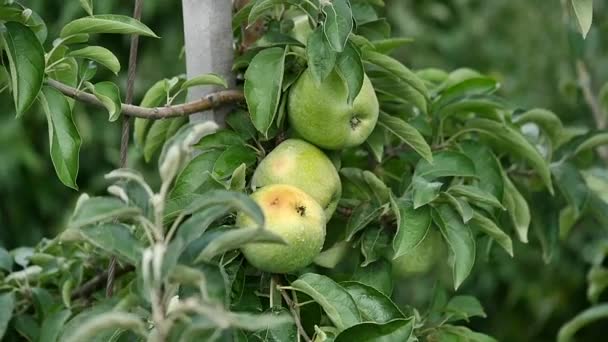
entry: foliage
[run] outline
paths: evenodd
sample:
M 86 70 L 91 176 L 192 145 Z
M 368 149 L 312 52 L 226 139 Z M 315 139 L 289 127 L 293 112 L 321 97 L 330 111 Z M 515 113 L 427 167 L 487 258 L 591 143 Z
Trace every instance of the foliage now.
M 90 340 L 291 340 L 310 335 L 315 341 L 350 340 L 375 341 L 442 340 L 491 341 L 495 339 L 473 329 L 468 320 L 487 315 L 477 298 L 455 292 L 479 275 L 484 258 L 519 258 L 518 251 L 539 248 L 546 263 L 552 261 L 575 224 L 592 220 L 606 226 L 606 171 L 598 166 L 594 149 L 605 143 L 606 132 L 574 129 L 549 110 L 520 107 L 500 95 L 498 80 L 472 69 L 410 69 L 389 54 L 410 41 L 392 37 L 386 20 L 379 17 L 383 1 L 351 0 L 318 1 L 256 0 L 234 13 L 235 39 L 244 41 L 242 28 L 261 20 L 268 29 L 235 60 L 234 71 L 243 77 L 246 104 L 229 114 L 225 130 L 210 123 L 191 125 L 183 118 L 153 121 L 136 119 L 134 135 L 147 161 L 158 157 L 158 188 L 137 171 L 123 168 L 106 174 L 108 197 L 81 195 L 64 230 L 55 238 L 42 240 L 35 248 L 0 249 L 0 334 L 14 339 L 75 341 Z M 337 212 L 328 224 L 329 237 L 316 263 L 294 274 L 274 275 L 260 272 L 247 263 L 237 249 L 246 243 L 282 241 L 265 229 L 262 210 L 246 196 L 254 167 L 290 132 L 284 110 L 290 87 L 307 67 L 320 82 L 337 69 L 353 99 L 361 87 L 364 72 L 371 79 L 382 107 L 379 123 L 364 145 L 328 154 L 337 162 L 344 190 Z M 37 14 L 17 3 L 0 6 L 3 90 L 11 93 L 16 116 L 24 119 L 38 105 L 47 119 L 50 157 L 59 180 L 76 190 L 82 139 L 72 114 L 78 105 L 50 85 L 51 78 L 90 94 L 100 100 L 112 122 L 121 116 L 120 88 L 111 81 L 90 82 L 99 65 L 116 74 L 121 69 L 117 58 L 105 47 L 87 44 L 97 34 L 137 34 L 153 38 L 157 35 L 140 21 L 121 15 L 97 15 L 91 1 L 80 1 L 89 15 L 66 24 L 48 50 L 46 26 Z M 391 274 L 391 261 L 407 254 L 422 242 L 430 229 L 440 232 L 448 252 L 441 261 L 430 305 L 398 305 L 398 279 Z M 189 80 L 180 75 L 159 81 L 147 91 L 139 106 L 154 107 L 180 102 L 189 86 L 225 86 L 227 82 L 212 74 Z M 120 273 L 112 299 L 81 291 L 113 255 L 118 258 Z M 596 303 L 605 287 L 604 248 L 594 258 L 589 277 L 589 299 Z M 584 325 L 605 315 L 605 306 L 598 304 L 564 325 L 558 337 L 565 341 Z M 293 38 L 294 15 L 306 16 L 313 32 L 305 44 Z M 255 218 L 258 227 L 232 229 L 237 210 Z M 574 7 L 584 35 L 588 30 L 589 15 L 581 12 L 582 1 Z M 519 242 L 530 246 L 513 248 Z

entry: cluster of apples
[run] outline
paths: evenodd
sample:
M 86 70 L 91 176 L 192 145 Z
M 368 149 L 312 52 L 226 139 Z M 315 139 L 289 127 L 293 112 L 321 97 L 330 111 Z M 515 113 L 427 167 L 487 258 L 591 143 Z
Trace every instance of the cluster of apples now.
M 342 191 L 340 178 L 334 164 L 320 148 L 328 150 L 338 150 L 362 144 L 372 132 L 378 120 L 379 104 L 370 80 L 365 76 L 362 89 L 352 103 L 348 104 L 348 89 L 345 82 L 335 71 L 320 83 L 315 82 L 308 69 L 298 79 L 288 95 L 288 122 L 296 138 L 288 139 L 281 143 L 262 160 L 255 171 L 251 183 L 254 193 L 250 196 L 262 209 L 266 219 L 265 228 L 284 238 L 286 245 L 259 243 L 252 243 L 242 247 L 243 254 L 252 265 L 263 271 L 275 273 L 290 273 L 311 264 L 323 247 L 326 233 L 326 224 L 332 216 L 338 204 Z M 237 214 L 237 226 L 246 227 L 253 225 L 252 219 L 243 214 Z

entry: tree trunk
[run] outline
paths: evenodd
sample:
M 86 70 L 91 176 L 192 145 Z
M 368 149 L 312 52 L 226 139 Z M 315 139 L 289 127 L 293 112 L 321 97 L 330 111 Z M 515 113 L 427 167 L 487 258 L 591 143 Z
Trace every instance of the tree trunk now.
M 187 70 L 187 75 L 189 79 L 199 75 L 213 72 L 223 76 L 227 80 L 229 87 L 233 87 L 235 83 L 234 76 L 231 70 L 233 62 L 233 40 L 231 24 L 232 12 L 232 0 L 182 0 L 185 37 L 185 50 Z M 205 121 L 212 120 L 221 125 L 224 120 L 227 109 L 224 107 L 190 116 L 191 121 Z M 188 93 L 188 101 L 196 100 L 218 89 L 208 86 L 191 88 Z

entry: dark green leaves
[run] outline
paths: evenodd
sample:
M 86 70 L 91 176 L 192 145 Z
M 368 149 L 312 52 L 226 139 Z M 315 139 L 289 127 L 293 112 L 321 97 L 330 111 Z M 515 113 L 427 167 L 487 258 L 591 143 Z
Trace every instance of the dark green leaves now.
M 432 164 L 425 160 L 421 160 L 417 165 L 415 171 L 415 176 L 424 178 L 428 180 L 443 177 L 476 177 L 476 170 L 472 161 L 465 155 L 461 153 L 453 151 L 445 151 L 434 155 L 433 158 Z
M 355 46 L 351 43 L 347 43 L 343 52 L 339 54 L 336 67 L 339 74 L 346 83 L 348 90 L 348 103 L 352 104 L 354 100 L 359 93 L 363 85 L 364 79 L 364 69 L 359 52 Z
M 181 85 L 180 89 L 183 90 L 187 89 L 191 87 L 205 85 L 216 85 L 225 88 L 229 87 L 225 79 L 219 75 L 211 73 L 208 74 L 200 75 L 186 81 Z
M 118 87 L 115 83 L 106 81 L 104 82 L 100 82 L 94 85 L 88 82 L 85 83 L 87 87 L 102 103 L 108 112 L 109 114 L 109 121 L 112 122 L 116 121 L 120 115 L 122 107 L 120 96 L 120 91 Z
M 308 62 L 308 67 L 311 73 L 313 79 L 318 85 L 327 78 L 334 68 L 336 63 L 337 55 L 328 43 L 321 27 L 319 27 L 311 34 L 308 40 L 306 51 Z
M 508 177 L 505 174 L 504 179 L 505 188 L 504 189 L 504 204 L 510 216 L 517 233 L 520 241 L 524 243 L 528 243 L 528 232 L 531 220 L 530 211 L 528 204 L 523 196 Z
M 56 342 L 66 322 L 71 315 L 70 310 L 60 310 L 48 316 L 44 321 L 41 327 L 40 332 L 40 341 Z
M 356 325 L 346 330 L 337 336 L 334 342 L 350 342 L 354 341 L 361 342 L 398 342 L 409 341 L 413 331 L 413 323 L 411 319 L 396 319 L 387 323 L 381 324 L 367 322 Z
M 385 129 L 395 135 L 405 143 L 411 147 L 427 161 L 433 164 L 433 156 L 430 147 L 418 130 L 406 122 L 399 118 L 388 115 L 384 113 L 380 113 L 378 124 Z
M 378 323 L 386 323 L 394 319 L 400 318 L 404 318 L 403 314 L 395 304 L 385 295 L 374 288 L 358 282 L 345 282 L 340 284 L 344 287 L 354 300 L 361 313 L 363 321 L 370 321 Z
M 276 115 L 279 103 L 284 70 L 285 54 L 286 50 L 277 47 L 263 50 L 254 57 L 249 66 L 245 74 L 245 85 L 244 87 L 246 100 L 250 111 L 252 121 L 257 130 L 266 136 L 271 125 Z
M 60 34 L 60 36 L 63 38 L 76 34 L 87 33 L 91 34 L 98 33 L 132 34 L 134 34 L 156 38 L 160 38 L 145 25 L 139 21 L 130 17 L 119 15 L 96 15 L 77 19 L 65 25 Z
M 285 241 L 279 236 L 269 230 L 263 229 L 263 227 L 251 227 L 247 228 L 241 228 L 227 231 L 212 240 L 201 252 L 194 262 L 196 263 L 203 262 L 210 262 L 214 257 L 230 250 L 236 249 L 248 243 L 264 243 L 285 244 Z
M 583 38 L 587 38 L 586 37 L 592 25 L 593 13 L 593 0 L 571 0 L 571 3 Z
M 603 304 L 597 305 L 589 308 L 580 313 L 561 327 L 558 334 L 557 339 L 558 342 L 571 342 L 573 338 L 577 331 L 581 329 L 587 325 L 592 323 L 598 320 L 608 318 L 608 302 Z
M 359 310 L 350 294 L 342 287 L 326 276 L 311 273 L 307 273 L 299 277 L 296 281 L 292 282 L 291 286 L 297 290 L 307 294 L 321 306 L 329 318 L 339 330 L 343 330 L 356 324 L 361 321 Z
M 462 319 L 467 320 L 471 317 L 487 317 L 481 304 L 477 298 L 470 296 L 466 296 L 462 295 L 460 296 L 456 296 L 450 299 L 445 308 L 446 313 L 452 317 L 452 319 Z
M 68 228 L 77 229 L 93 224 L 101 222 L 107 222 L 116 219 L 123 219 L 132 217 L 140 213 L 140 209 L 136 207 L 132 207 L 128 206 L 123 202 L 117 198 L 109 197 L 94 197 L 84 199 L 81 197 L 75 210 L 68 223 Z
M 470 228 L 461 221 L 456 212 L 448 205 L 442 204 L 432 211 L 433 222 L 438 226 L 445 240 L 449 247 L 450 255 L 449 263 L 452 268 L 453 274 L 454 285 L 456 290 L 468 276 L 471 271 L 474 264 L 476 251 L 475 240 Z
M 21 115 L 32 105 L 39 93 L 42 86 L 45 66 L 44 52 L 42 47 L 35 34 L 26 26 L 20 23 L 14 22 L 8 22 L 4 24 L 6 31 L 0 34 L 1 39 L 8 58 L 11 80 L 11 85 L 17 116 Z
M 106 67 L 115 74 L 119 72 L 121 67 L 119 62 L 115 55 L 109 50 L 103 47 L 99 46 L 87 46 L 87 47 L 77 50 L 70 52 L 69 55 L 70 56 L 78 58 L 85 58 L 96 62 Z
M 81 138 L 72 117 L 72 112 L 68 102 L 64 96 L 55 89 L 48 87 L 44 87 L 39 100 L 46 115 L 48 126 L 50 151 L 51 157 L 56 173 L 63 184 L 74 189 L 78 188 L 76 184 L 76 179 L 79 167 L 79 152 L 81 144 Z
M 323 27 L 323 30 L 332 49 L 338 52 L 342 52 L 345 46 L 353 27 L 352 11 L 348 0 L 335 0 L 323 7 L 323 11 L 326 15 Z
M 134 265 L 139 264 L 142 247 L 139 241 L 135 237 L 127 225 L 122 224 L 112 223 L 106 223 L 98 226 L 92 225 L 80 228 L 80 231 L 84 238 L 91 244 L 103 250 L 109 255 L 116 255 L 120 258 Z
M 4 336 L 7 327 L 12 317 L 15 304 L 15 298 L 13 292 L 0 294 L 0 339 Z
M 391 205 L 397 221 L 397 230 L 392 245 L 394 253 L 393 260 L 407 253 L 420 244 L 426 235 L 431 225 L 431 213 L 429 205 L 414 210 L 412 202 L 401 198 L 392 199 Z

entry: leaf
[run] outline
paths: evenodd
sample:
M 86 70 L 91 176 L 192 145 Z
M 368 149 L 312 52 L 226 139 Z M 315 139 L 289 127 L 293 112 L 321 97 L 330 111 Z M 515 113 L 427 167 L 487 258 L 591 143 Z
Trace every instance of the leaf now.
M 116 121 L 119 117 L 121 113 L 122 107 L 120 96 L 120 91 L 118 87 L 115 83 L 106 81 L 104 82 L 100 82 L 94 85 L 88 82 L 85 83 L 88 89 L 101 101 L 104 106 L 108 111 L 109 115 L 109 121 L 112 122 Z
M 396 37 L 398 38 L 389 38 L 385 39 L 375 40 L 371 42 L 373 45 L 376 51 L 385 54 L 389 54 L 394 50 L 398 48 L 413 42 L 415 40 L 411 38 Z
M 9 323 L 13 315 L 13 311 L 15 307 L 15 297 L 13 292 L 6 293 L 0 294 L 0 339 L 4 336 Z
M 242 145 L 236 145 L 228 148 L 223 152 L 219 156 L 215 162 L 213 169 L 213 173 L 220 179 L 222 179 L 230 176 L 238 166 L 244 163 L 248 166 L 253 165 L 257 160 L 255 152 L 249 147 Z
M 471 201 L 487 205 L 505 210 L 505 208 L 499 200 L 491 194 L 475 186 L 469 185 L 458 184 L 450 187 L 448 190 L 449 193 L 455 196 L 459 196 L 467 198 Z
M 498 199 L 503 199 L 504 189 L 504 182 L 502 172 L 502 168 L 500 164 L 490 148 L 486 145 L 471 141 L 466 141 L 460 145 L 461 148 L 466 155 L 474 163 L 478 180 L 476 184 L 479 188 L 491 194 Z
M 116 56 L 109 50 L 103 47 L 99 46 L 87 46 L 87 47 L 77 50 L 70 52 L 68 55 L 72 57 L 79 58 L 85 58 L 96 62 L 106 67 L 115 74 L 118 74 L 121 68 L 120 63 Z
M 378 124 L 396 136 L 413 149 L 422 157 L 430 163 L 433 163 L 433 155 L 430 147 L 418 130 L 400 118 L 393 117 L 385 113 L 380 113 Z
M 322 9 L 325 15 L 324 25 L 322 26 L 327 40 L 334 51 L 342 52 L 345 46 L 353 27 L 353 21 L 352 12 L 348 0 L 335 0 L 323 7 Z
M 357 267 L 352 275 L 351 280 L 369 286 L 390 297 L 393 289 L 392 264 L 385 259 L 381 259 L 364 267 Z
M 351 241 L 356 234 L 363 229 L 373 221 L 377 219 L 384 212 L 385 208 L 383 205 L 378 207 L 374 206 L 369 203 L 364 203 L 353 210 L 353 213 L 350 217 L 347 223 L 346 228 L 346 241 Z
M 497 342 L 497 340 L 490 336 L 480 333 L 473 331 L 467 327 L 463 326 L 457 326 L 446 324 L 444 324 L 431 336 L 439 341 L 454 341 L 489 342 Z
M 457 289 L 468 276 L 471 271 L 475 261 L 476 250 L 474 237 L 469 227 L 460 221 L 457 214 L 447 204 L 443 204 L 436 207 L 432 212 L 433 221 L 439 227 L 442 234 L 449 247 L 450 253 L 450 257 L 449 262 L 453 272 L 453 277 L 455 289 Z
M 382 258 L 383 255 L 389 244 L 390 238 L 386 230 L 378 227 L 372 227 L 367 229 L 366 229 L 362 235 L 360 242 L 360 246 L 361 252 L 364 257 L 364 260 L 361 264 L 362 267 L 365 267 L 372 263 L 377 261 Z
M 201 151 L 218 150 L 224 150 L 229 147 L 237 145 L 245 145 L 245 141 L 240 137 L 238 133 L 229 129 L 221 129 L 214 133 L 202 137 L 198 143 L 194 147 Z
M 382 162 L 384 154 L 385 134 L 385 129 L 377 125 L 372 132 L 366 141 L 366 144 L 377 162 L 380 163 Z
M 298 279 L 291 283 L 291 287 L 308 295 L 322 307 L 329 319 L 333 322 L 337 329 L 341 331 L 362 321 L 361 316 L 354 300 L 344 288 L 328 277 L 322 275 L 311 273 L 307 273 L 300 276 Z
M 364 82 L 364 70 L 360 54 L 356 47 L 350 42 L 346 44 L 344 51 L 339 54 L 337 60 L 336 65 L 337 71 L 343 80 L 346 82 L 348 90 L 348 103 L 352 104 L 357 95 L 359 94 Z
M 268 327 L 262 330 L 255 334 L 261 341 L 276 342 L 284 342 L 297 340 L 298 336 L 297 328 L 293 321 L 286 324 L 280 325 L 273 324 L 273 327 Z M 289 309 L 278 306 L 276 306 L 266 310 L 266 313 L 278 316 L 280 315 L 284 317 L 290 317 Z
M 149 37 L 159 38 L 156 34 L 145 25 L 136 19 L 127 16 L 119 15 L 94 15 L 92 16 L 77 19 L 65 25 L 61 31 L 60 37 L 64 38 L 72 35 L 86 33 L 90 34 L 103 33 L 126 34 L 136 34 Z
M 535 147 L 529 143 L 523 135 L 510 126 L 492 120 L 484 119 L 474 119 L 467 122 L 467 129 L 478 131 L 491 139 L 499 142 L 502 147 L 517 156 L 526 160 L 538 173 L 551 194 L 554 192 L 549 167 L 546 161 Z
M 562 122 L 556 114 L 548 110 L 536 108 L 523 113 L 520 115 L 514 118 L 514 122 L 520 126 L 526 123 L 531 122 L 540 126 L 550 139 L 553 145 L 557 147 L 561 142 L 564 128 Z
M 512 221 L 518 235 L 520 241 L 524 243 L 528 243 L 528 232 L 531 220 L 530 211 L 527 201 L 525 199 L 511 181 L 508 176 L 504 175 L 504 182 L 505 186 L 504 191 L 504 199 L 503 201 Z
M 226 81 L 221 75 L 210 73 L 208 74 L 200 75 L 186 81 L 181 85 L 180 90 L 184 90 L 194 86 L 211 85 L 216 85 L 225 88 L 229 87 Z
M 294 46 L 303 47 L 305 46 L 298 40 L 288 35 L 279 32 L 273 31 L 267 31 L 264 35 L 257 40 L 252 46 L 252 48 L 260 48 L 280 46 L 290 45 Z
M 196 192 L 204 184 L 208 182 L 214 167 L 216 161 L 221 154 L 221 151 L 207 151 L 209 152 L 202 153 L 193 158 L 183 169 L 177 177 L 170 195 L 170 198 L 174 198 Z
M 571 0 L 571 3 L 582 35 L 584 39 L 585 39 L 591 27 L 593 18 L 593 0 Z
M 354 341 L 361 342 L 401 342 L 408 341 L 412 335 L 413 331 L 413 323 L 412 319 L 396 319 L 383 324 L 368 322 L 358 324 L 342 332 L 336 337 L 335 342 L 350 342 Z
M 462 319 L 467 320 L 472 317 L 477 317 L 475 316 L 486 318 L 487 316 L 481 304 L 478 299 L 472 296 L 463 295 L 459 295 L 451 298 L 447 304 L 445 308 L 445 312 L 450 315 L 457 319 Z
M 442 177 L 476 177 L 476 170 L 472 161 L 465 155 L 459 152 L 453 151 L 445 151 L 434 154 L 432 164 L 426 160 L 420 160 L 416 166 L 415 171 L 415 177 L 421 177 L 430 180 Z
M 577 216 L 584 211 L 590 199 L 591 193 L 583 177 L 574 164 L 566 161 L 562 161 L 551 165 L 551 171 L 556 180 L 557 187 L 568 203 L 574 210 L 574 215 Z
M 116 198 L 110 197 L 94 197 L 86 199 L 85 201 L 79 203 L 68 223 L 69 229 L 78 229 L 88 225 L 103 222 L 107 222 L 111 220 L 129 218 L 139 214 L 140 210 L 139 208 L 127 206 L 124 202 Z
M 18 117 L 24 114 L 31 106 L 40 92 L 43 82 L 45 66 L 44 50 L 34 33 L 26 26 L 17 22 L 6 22 L 4 25 L 5 31 L 0 33 L 0 45 L 3 45 L 8 59 L 11 79 L 11 87 L 17 115 Z
M 425 205 L 430 203 L 439 197 L 443 183 L 439 182 L 430 182 L 422 177 L 415 176 L 412 180 L 413 196 L 413 208 L 416 209 L 420 208 Z
M 457 212 L 458 212 L 462 219 L 463 223 L 468 223 L 473 217 L 473 208 L 469 205 L 468 201 L 461 198 L 454 197 L 450 193 L 444 192 L 442 194 Z
M 277 47 L 263 50 L 254 57 L 249 66 L 245 74 L 245 84 L 244 89 L 247 104 L 251 113 L 251 117 L 253 124 L 257 130 L 267 137 L 269 129 L 275 117 L 278 108 L 281 92 L 281 87 L 283 78 L 286 50 L 282 48 Z
M 76 182 L 79 166 L 79 154 L 81 143 L 80 135 L 72 117 L 72 112 L 68 102 L 64 96 L 56 90 L 45 86 L 42 90 L 39 100 L 46 115 L 48 125 L 50 152 L 52 161 L 57 175 L 63 184 L 76 190 L 78 189 Z
M 559 342 L 568 342 L 573 341 L 573 338 L 577 331 L 590 324 L 598 320 L 608 318 L 608 303 L 604 303 L 599 305 L 593 306 L 583 311 L 577 315 L 572 319 L 564 324 L 560 329 L 558 333 L 557 340 Z
M 399 309 L 393 301 L 388 297 L 374 288 L 358 282 L 349 281 L 347 282 L 342 282 L 341 284 L 351 296 L 355 302 L 361 314 L 364 321 L 369 321 L 377 323 L 386 323 L 394 319 L 401 318 L 405 318 L 403 313 Z
M 489 77 L 477 77 L 473 78 L 468 78 L 441 90 L 438 97 L 433 104 L 433 112 L 439 112 L 447 105 L 466 98 L 477 95 L 489 95 L 498 89 L 499 85 L 497 81 Z
M 422 242 L 427 234 L 431 224 L 431 214 L 429 206 L 423 206 L 415 210 L 411 201 L 400 198 L 393 198 L 391 195 L 391 206 L 397 221 L 397 231 L 392 243 L 392 247 L 394 252 L 393 259 L 396 259 L 412 250 Z
M 478 211 L 474 211 L 474 215 L 470 223 L 473 227 L 474 226 L 486 234 L 494 240 L 513 258 L 513 250 L 512 241 L 510 237 L 502 230 L 497 226 L 495 222 L 485 216 Z
M 144 147 L 144 158 L 146 162 L 149 162 L 160 147 L 164 145 L 170 137 L 174 135 L 178 129 L 188 122 L 187 117 L 182 117 L 178 118 L 161 120 L 155 120 L 147 132 Z
M 418 91 L 424 98 L 429 99 L 428 91 L 423 81 L 413 72 L 398 61 L 386 55 L 369 50 L 363 50 L 362 53 L 363 60 L 367 62 L 375 65 L 383 69 L 402 80 Z
M 575 155 L 588 150 L 593 149 L 599 146 L 608 144 L 608 133 L 601 133 L 594 135 L 591 137 L 582 142 L 576 149 L 574 153 Z
M 40 341 L 51 342 L 56 342 L 65 324 L 71 315 L 70 310 L 61 310 L 54 313 L 46 318 L 42 324 L 40 331 Z
M 84 238 L 91 244 L 105 251 L 110 255 L 117 255 L 117 256 L 133 265 L 137 265 L 140 261 L 143 247 L 138 239 L 134 236 L 129 227 L 123 224 L 115 223 L 105 223 L 100 225 L 91 225 L 80 228 L 80 231 Z
M 0 247 L 0 271 L 2 270 L 6 271 L 10 273 L 12 269 L 13 263 L 13 259 L 12 257 L 4 248 Z
M 147 336 L 147 330 L 143 322 L 138 315 L 116 311 L 113 311 L 92 315 L 81 324 L 76 326 L 74 330 L 70 331 L 66 329 L 67 336 L 62 336 L 62 341 L 69 342 L 74 342 L 91 341 L 95 337 L 104 331 L 116 329 L 118 328 L 132 331 L 142 336 Z
M 195 197 L 184 210 L 184 214 L 193 214 L 207 207 L 220 204 L 237 211 L 241 212 L 246 215 L 260 227 L 264 225 L 264 216 L 259 206 L 250 198 L 246 195 L 242 193 L 220 190 L 214 190 Z
M 337 56 L 336 52 L 331 47 L 327 41 L 322 27 L 319 27 L 309 36 L 306 49 L 306 54 L 308 63 L 308 67 L 311 73 L 312 78 L 317 85 L 321 84 L 331 73 L 336 64 Z
M 88 15 L 92 16 L 93 14 L 93 0 L 79 0 L 82 8 L 86 11 Z
M 225 252 L 236 249 L 248 243 L 263 243 L 286 244 L 282 237 L 269 230 L 257 227 L 252 227 L 248 228 L 240 228 L 227 231 L 216 237 L 204 248 L 194 262 L 196 263 L 205 262 L 210 262 L 212 258 Z

